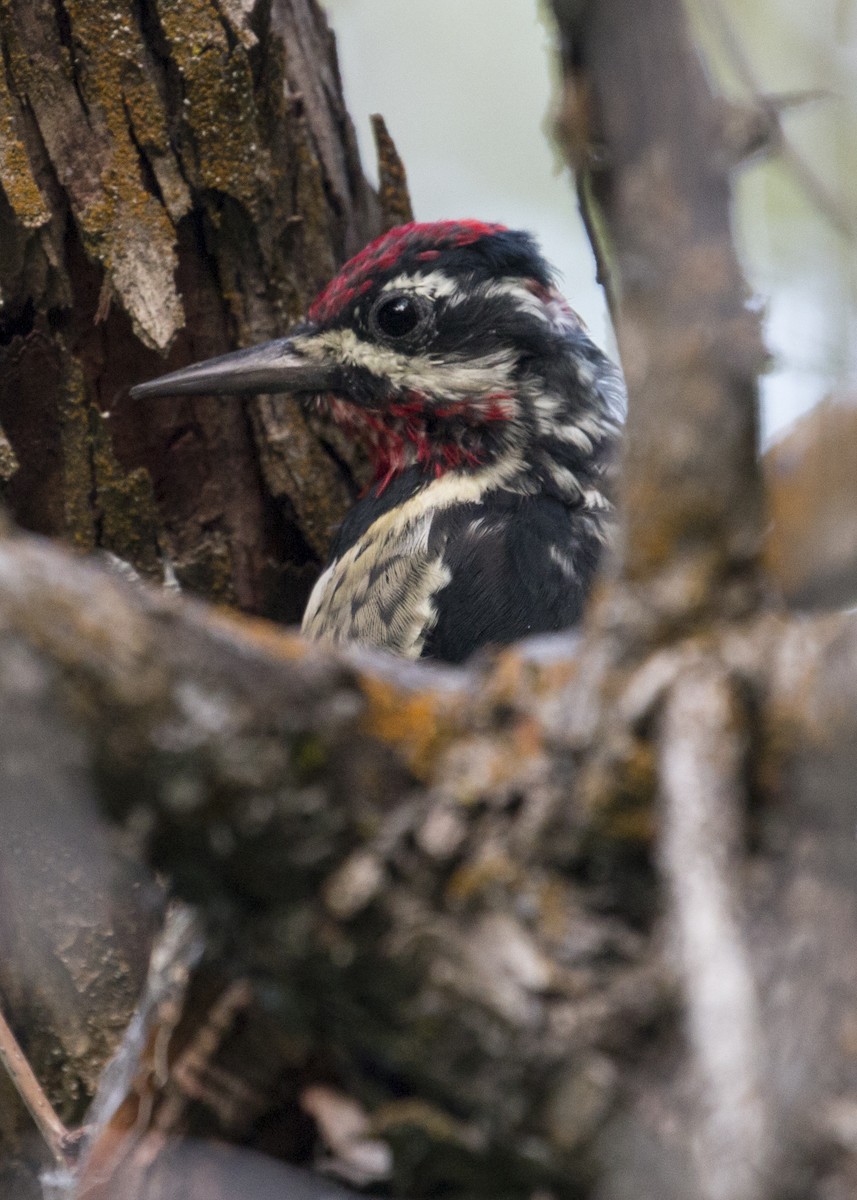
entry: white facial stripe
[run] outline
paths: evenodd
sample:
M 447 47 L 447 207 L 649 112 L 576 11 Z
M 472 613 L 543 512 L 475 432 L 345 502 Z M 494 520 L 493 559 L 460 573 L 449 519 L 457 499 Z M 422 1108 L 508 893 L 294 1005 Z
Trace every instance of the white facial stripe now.
M 480 294 L 485 299 L 504 297 L 512 300 L 518 310 L 525 315 L 532 316 L 547 323 L 551 323 L 551 316 L 542 300 L 529 289 L 521 279 L 513 277 L 490 282 L 481 288 Z
M 513 353 L 500 351 L 479 358 L 444 361 L 425 355 L 406 355 L 380 344 L 362 340 L 351 329 L 336 329 L 305 337 L 296 337 L 294 345 L 308 358 L 315 361 L 328 359 L 362 368 L 389 381 L 396 389 L 416 391 L 453 401 L 504 389 L 509 386 L 515 359 Z
M 459 288 L 455 281 L 441 272 L 437 271 L 413 276 L 405 274 L 400 275 L 391 280 L 383 286 L 382 292 L 397 291 L 408 291 L 433 298 L 451 298 L 459 294 Z
M 469 291 L 461 288 L 453 279 L 439 271 L 415 275 L 402 274 L 387 282 L 382 288 L 382 292 L 407 291 L 434 299 L 442 297 L 451 307 L 467 302 L 504 297 L 512 300 L 520 312 L 556 326 L 573 327 L 574 323 L 567 310 L 554 301 L 547 305 L 518 277 L 509 277 L 480 284 L 477 289 Z

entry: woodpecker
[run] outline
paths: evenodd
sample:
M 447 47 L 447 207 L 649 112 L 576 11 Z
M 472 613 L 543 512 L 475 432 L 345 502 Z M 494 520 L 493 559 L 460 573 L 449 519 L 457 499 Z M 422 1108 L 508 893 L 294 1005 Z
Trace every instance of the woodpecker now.
M 407 657 L 461 662 L 479 647 L 572 626 L 578 619 L 611 525 L 608 480 L 624 412 L 624 384 L 618 368 L 594 345 L 583 324 L 556 288 L 553 273 L 529 234 L 474 220 L 403 224 L 378 238 L 348 262 L 313 302 L 306 321 L 278 339 L 194 365 L 131 389 L 135 399 L 184 394 L 295 392 L 367 445 L 376 481 L 350 512 L 333 540 L 328 563 L 310 596 L 301 627 L 312 638 L 376 645 Z

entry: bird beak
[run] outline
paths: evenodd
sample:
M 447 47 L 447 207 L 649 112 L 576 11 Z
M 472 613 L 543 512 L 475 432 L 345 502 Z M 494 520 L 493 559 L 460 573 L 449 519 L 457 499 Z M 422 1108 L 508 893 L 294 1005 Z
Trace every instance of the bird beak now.
M 333 388 L 337 375 L 335 365 L 309 356 L 301 350 L 301 338 L 286 337 L 217 357 L 179 370 L 131 388 L 129 393 L 134 400 L 176 395 L 263 393 L 322 393 Z

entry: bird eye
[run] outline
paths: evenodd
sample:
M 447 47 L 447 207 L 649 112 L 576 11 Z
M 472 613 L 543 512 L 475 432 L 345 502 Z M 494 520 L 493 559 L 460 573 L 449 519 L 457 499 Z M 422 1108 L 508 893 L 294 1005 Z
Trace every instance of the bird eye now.
M 424 298 L 405 294 L 399 294 L 381 300 L 372 312 L 372 324 L 379 333 L 390 339 L 399 339 L 413 333 L 428 317 L 430 308 Z

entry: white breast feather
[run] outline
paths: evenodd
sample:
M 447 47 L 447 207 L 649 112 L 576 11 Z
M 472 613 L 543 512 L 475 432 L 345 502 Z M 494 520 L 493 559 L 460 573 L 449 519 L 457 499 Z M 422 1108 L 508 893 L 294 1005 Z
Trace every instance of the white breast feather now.
M 303 618 L 302 629 L 311 638 L 335 642 L 352 641 L 387 648 L 407 657 L 418 657 L 437 618 L 434 599 L 452 578 L 440 552 L 429 552 L 429 536 L 436 513 L 455 504 L 477 501 L 486 490 L 499 484 L 518 468 L 511 456 L 476 474 L 448 474 L 426 486 L 401 505 L 380 516 L 354 544 L 326 568 L 313 589 Z

